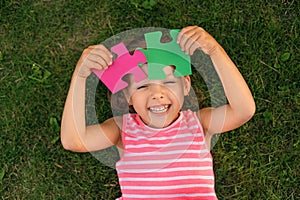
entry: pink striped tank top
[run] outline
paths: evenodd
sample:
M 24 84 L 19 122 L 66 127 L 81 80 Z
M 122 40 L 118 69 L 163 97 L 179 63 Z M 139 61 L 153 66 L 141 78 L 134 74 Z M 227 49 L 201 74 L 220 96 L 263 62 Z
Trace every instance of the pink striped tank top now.
M 195 113 L 189 110 L 180 112 L 180 117 L 168 127 L 161 129 L 157 129 L 146 126 L 137 114 L 130 114 L 124 115 L 123 121 L 122 138 L 124 150 L 123 156 L 116 164 L 122 195 L 118 200 L 158 199 L 161 200 L 189 200 L 198 199 L 213 200 L 217 199 L 214 188 L 214 176 L 212 158 L 210 152 L 206 147 L 203 130 L 201 125 Z

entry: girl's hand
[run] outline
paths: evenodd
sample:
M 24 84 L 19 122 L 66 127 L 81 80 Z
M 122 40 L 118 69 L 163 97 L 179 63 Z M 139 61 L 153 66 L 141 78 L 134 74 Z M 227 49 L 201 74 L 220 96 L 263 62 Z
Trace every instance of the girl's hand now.
M 219 45 L 215 39 L 208 33 L 202 28 L 197 26 L 188 26 L 190 27 L 183 28 L 180 32 L 178 36 L 177 43 L 182 47 L 180 48 L 188 54 L 191 55 L 198 49 L 202 50 L 205 54 L 211 55 L 215 49 Z
M 107 69 L 110 64 L 111 66 L 112 62 L 112 55 L 107 48 L 103 45 L 93 45 L 95 46 L 90 46 L 86 49 L 83 52 L 77 64 L 76 69 L 78 70 L 77 73 L 78 76 L 83 78 L 87 78 L 91 73 L 91 69 L 96 69 L 100 70 Z

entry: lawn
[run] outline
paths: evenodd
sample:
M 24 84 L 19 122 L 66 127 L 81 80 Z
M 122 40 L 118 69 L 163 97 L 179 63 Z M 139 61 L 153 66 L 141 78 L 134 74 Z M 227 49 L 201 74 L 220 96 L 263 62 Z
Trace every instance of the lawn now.
M 105 156 L 107 152 L 97 154 L 68 152 L 62 148 L 59 138 L 59 131 L 62 112 L 73 69 L 82 52 L 87 46 L 97 44 L 120 32 L 134 28 L 149 27 L 180 28 L 190 25 L 202 26 L 222 45 L 236 64 L 249 85 L 255 99 L 257 107 L 256 114 L 250 122 L 236 130 L 222 134 L 212 150 L 216 180 L 216 191 L 219 199 L 299 199 L 300 139 L 300 83 L 299 20 L 300 2 L 293 0 L 242 0 L 238 1 L 220 0 L 187 0 L 183 1 L 173 0 L 110 0 L 63 1 L 55 0 L 26 0 L 21 1 L 7 0 L 0 2 L 0 150 L 0 199 L 116 199 L 120 194 L 115 170 L 99 161 L 99 156 Z M 97 98 L 101 115 L 98 120 L 102 121 L 112 115 L 106 96 L 105 87 L 99 86 L 99 94 Z

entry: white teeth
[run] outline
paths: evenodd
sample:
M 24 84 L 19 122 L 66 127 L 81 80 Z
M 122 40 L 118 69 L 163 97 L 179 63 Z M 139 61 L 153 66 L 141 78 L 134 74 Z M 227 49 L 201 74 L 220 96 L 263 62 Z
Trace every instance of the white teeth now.
M 149 108 L 151 112 L 156 113 L 161 113 L 166 112 L 169 106 L 167 105 L 163 106 L 159 106 L 151 107 Z

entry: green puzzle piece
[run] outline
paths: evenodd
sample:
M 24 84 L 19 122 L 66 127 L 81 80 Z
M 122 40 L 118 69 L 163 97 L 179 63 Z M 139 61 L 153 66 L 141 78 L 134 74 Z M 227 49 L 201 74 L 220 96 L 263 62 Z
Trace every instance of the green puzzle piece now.
M 174 65 L 176 68 L 174 74 L 175 77 L 178 77 L 188 75 L 192 73 L 191 68 L 191 63 L 190 56 L 184 53 L 181 49 L 179 44 L 177 44 L 177 37 L 179 33 L 179 30 L 170 30 L 170 34 L 173 40 L 168 43 L 161 43 L 160 40 L 163 33 L 159 31 L 157 32 L 153 32 L 145 34 L 145 38 L 147 47 L 147 49 L 137 48 L 145 54 L 148 64 L 148 78 L 152 80 L 163 79 L 167 78 L 163 70 L 164 66 Z

